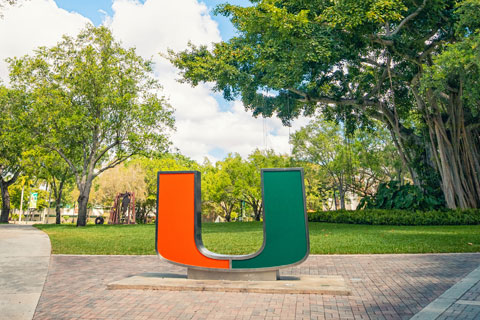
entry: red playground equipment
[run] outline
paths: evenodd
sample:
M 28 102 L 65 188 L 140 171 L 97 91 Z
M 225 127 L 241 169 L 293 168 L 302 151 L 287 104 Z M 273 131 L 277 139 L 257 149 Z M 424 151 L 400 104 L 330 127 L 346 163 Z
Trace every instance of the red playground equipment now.
M 120 193 L 115 197 L 114 205 L 111 210 L 108 224 L 136 224 L 135 217 L 135 196 L 134 192 L 126 192 L 124 193 Z

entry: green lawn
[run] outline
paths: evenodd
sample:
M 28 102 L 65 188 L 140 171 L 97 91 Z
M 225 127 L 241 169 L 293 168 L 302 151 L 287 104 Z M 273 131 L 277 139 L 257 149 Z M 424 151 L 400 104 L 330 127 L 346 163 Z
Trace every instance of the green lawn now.
M 319 223 L 313 222 L 309 223 L 311 254 L 356 254 L 379 253 L 436 253 L 459 252 L 480 252 L 480 226 L 377 226 Z M 120 225 L 114 226 L 106 225 L 100 226 L 92 225 L 82 228 L 77 228 L 73 225 L 36 225 L 36 227 L 46 232 L 51 238 L 53 254 L 123 254 L 134 255 L 155 254 L 155 225 Z M 263 239 L 262 224 L 257 222 L 247 223 L 222 223 L 218 224 L 206 223 L 202 224 L 203 239 L 206 247 L 213 252 L 228 254 L 242 254 L 253 253 L 259 249 Z

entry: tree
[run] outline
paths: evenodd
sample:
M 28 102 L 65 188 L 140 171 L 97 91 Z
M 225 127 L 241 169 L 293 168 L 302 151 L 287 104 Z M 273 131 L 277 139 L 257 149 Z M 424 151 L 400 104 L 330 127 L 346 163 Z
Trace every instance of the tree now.
M 68 182 L 72 176 L 70 171 L 66 168 L 51 167 L 46 169 L 49 174 L 49 183 L 50 187 L 53 192 L 55 203 L 55 208 L 56 224 L 61 224 L 61 206 L 65 187 Z
M 344 140 L 344 135 L 339 125 L 331 121 L 325 121 L 320 119 L 313 121 L 308 125 L 293 134 L 291 140 L 293 147 L 293 154 L 297 159 L 320 165 L 328 172 L 333 182 L 334 187 L 339 192 L 341 210 L 345 210 L 345 196 L 348 189 L 348 176 L 354 175 L 351 165 L 351 159 L 352 153 L 345 147 Z
M 217 43 L 211 51 L 205 46 L 194 47 L 182 52 L 170 52 L 170 60 L 182 70 L 184 80 L 196 85 L 201 81 L 215 82 L 214 90 L 221 91 L 228 100 L 240 96 L 246 108 L 253 110 L 254 115 L 270 116 L 276 114 L 286 123 L 303 113 L 312 114 L 317 109 L 338 114 L 347 114 L 353 124 L 360 126 L 372 119 L 380 120 L 391 133 L 398 151 L 416 185 L 428 184 L 438 187 L 440 176 L 442 189 L 449 208 L 480 207 L 479 132 L 480 115 L 478 101 L 474 98 L 478 92 L 478 47 L 480 0 L 451 1 L 431 0 L 358 1 L 354 0 L 335 1 L 319 0 L 308 1 L 292 0 L 258 0 L 254 6 L 244 8 L 228 4 L 219 6 L 216 12 L 230 17 L 240 34 L 226 42 Z M 277 95 L 262 94 L 269 90 Z
M 440 53 L 431 57 L 431 61 L 424 66 L 424 73 L 419 75 L 420 88 L 415 87 L 413 91 L 425 120 L 432 151 L 432 157 L 442 179 L 442 188 L 445 194 L 445 200 L 450 208 L 480 207 L 480 73 L 480 1 L 476 0 L 461 1 L 455 13 L 458 20 L 454 23 L 455 33 L 451 35 L 455 40 L 446 43 Z
M 203 162 L 200 167 L 201 176 L 202 194 L 202 215 L 212 219 L 217 217 L 219 215 L 225 215 L 220 205 L 214 201 L 212 199 L 211 195 L 213 191 L 214 183 L 213 177 L 217 174 L 218 170 L 215 166 L 209 159 L 205 157 Z
M 333 121 L 326 120 L 318 116 L 317 119 L 313 120 L 305 127 L 291 135 L 291 142 L 294 146 L 293 153 L 296 160 L 314 165 L 309 171 L 315 171 L 321 176 L 327 174 L 330 178 L 317 179 L 314 183 L 321 189 L 317 191 L 324 197 L 329 184 L 338 192 L 341 209 L 345 209 L 345 198 L 347 191 L 362 197 L 373 195 L 380 183 L 396 179 L 403 181 L 402 167 L 398 155 L 388 134 L 380 128 L 372 128 L 364 130 L 355 130 L 351 132 L 346 132 L 345 128 Z M 314 178 L 310 172 L 309 179 Z M 314 168 L 316 164 L 321 168 Z M 335 199 L 335 190 L 332 195 Z
M 103 173 L 94 180 L 94 185 L 91 194 L 91 202 L 94 204 L 109 208 L 113 207 L 114 201 L 116 197 L 119 193 L 129 192 L 133 192 L 135 196 L 135 205 L 136 223 L 143 223 L 146 219 L 145 210 L 141 210 L 143 205 L 146 201 L 147 195 L 147 189 L 145 172 L 139 164 L 135 163 L 125 163 Z
M 145 60 L 136 54 L 135 49 L 124 49 L 113 37 L 110 30 L 104 27 L 95 28 L 89 24 L 76 38 L 64 36 L 63 40 L 51 48 L 39 48 L 33 56 L 10 59 L 10 79 L 13 87 L 29 94 L 27 115 L 30 120 L 29 129 L 39 145 L 50 151 L 55 152 L 67 163 L 75 178 L 76 185 L 79 191 L 78 202 L 79 209 L 77 226 L 84 226 L 86 222 L 88 201 L 93 179 L 105 171 L 112 168 L 137 154 L 162 153 L 168 145 L 168 137 L 166 131 L 173 127 L 172 110 L 164 98 L 157 95 L 160 86 L 153 77 L 151 61 Z
M 306 161 L 300 161 L 296 160 L 294 163 L 294 167 L 303 167 L 304 169 L 305 190 L 306 196 L 306 204 L 307 210 L 319 211 L 322 210 L 330 210 L 336 205 L 336 201 L 332 202 L 331 199 L 336 200 L 332 191 L 332 180 L 325 168 L 320 165 Z
M 262 151 L 258 149 L 248 156 L 248 161 L 245 161 L 246 170 L 244 170 L 244 178 L 245 184 L 242 188 L 242 195 L 244 200 L 252 207 L 255 221 L 260 221 L 263 210 L 263 202 L 261 190 L 261 169 L 268 168 L 285 168 L 291 166 L 289 157 L 275 154 L 274 150 L 268 150 Z
M 136 221 L 139 223 L 145 222 L 148 216 L 155 213 L 157 202 L 157 173 L 160 171 L 179 171 L 200 170 L 200 166 L 194 161 L 180 154 L 172 154 L 168 153 L 158 157 L 150 157 L 138 156 L 133 158 L 121 165 L 97 177 L 94 182 L 94 187 L 91 193 L 91 198 L 93 203 L 105 206 L 110 206 L 118 193 L 127 191 L 131 191 L 135 192 L 135 203 Z
M 43 178 L 47 183 L 53 193 L 55 204 L 55 208 L 56 224 L 61 224 L 61 210 L 62 200 L 64 197 L 64 191 L 67 184 L 73 183 L 74 176 L 67 163 L 56 153 L 48 152 L 43 148 L 36 147 L 30 154 L 30 166 L 35 173 L 37 177 Z
M 28 173 L 22 172 L 22 173 L 17 180 L 17 182 L 10 187 L 10 191 L 11 207 L 15 209 L 20 209 L 22 206 L 22 202 L 21 200 L 22 188 L 24 192 L 23 203 L 23 214 L 29 210 L 30 196 L 33 192 L 37 193 L 37 203 L 36 210 L 39 211 L 44 209 L 48 207 L 49 203 L 49 192 L 45 190 L 45 182 L 37 177 L 32 176 Z
M 93 203 L 105 206 L 111 206 L 117 194 L 124 192 L 135 192 L 135 201 L 143 202 L 146 200 L 147 192 L 147 186 L 145 180 L 145 173 L 143 169 L 140 165 L 135 163 L 131 164 L 125 163 L 103 173 L 94 180 L 94 190 L 92 190 L 91 199 Z
M 231 218 L 231 213 L 241 197 L 242 187 L 245 184 L 243 180 L 244 176 L 242 169 L 244 168 L 240 154 L 230 154 L 222 161 L 218 161 L 215 165 L 215 169 L 210 171 L 208 175 L 205 175 L 202 183 L 203 197 L 205 202 L 213 202 L 218 204 L 222 209 L 224 217 L 227 222 L 230 222 Z
M 0 164 L 0 185 L 2 204 L 2 209 L 0 219 L 1 224 L 7 222 L 10 212 L 10 200 L 9 187 L 15 183 L 21 173 L 22 167 L 22 154 L 30 145 L 30 140 L 24 129 L 18 116 L 21 111 L 22 101 L 22 95 L 16 91 L 8 89 L 0 85 Z
M 406 171 L 403 165 L 397 150 L 394 145 L 390 135 L 386 129 L 385 131 L 378 122 L 375 127 L 368 130 L 356 130 L 350 135 L 346 141 L 348 141 L 351 154 L 351 159 L 355 162 L 352 166 L 353 172 L 349 180 L 349 190 L 361 197 L 370 196 L 374 194 L 380 183 L 396 180 L 402 185 L 406 178 Z
M 204 204 L 217 204 L 221 208 L 223 215 L 227 221 L 231 221 L 231 215 L 236 205 L 243 201 L 251 207 L 253 211 L 253 216 L 256 221 L 260 221 L 263 208 L 263 202 L 261 190 L 261 169 L 268 168 L 281 168 L 290 167 L 290 158 L 282 155 L 276 155 L 273 150 L 264 151 L 256 150 L 245 159 L 238 154 L 230 154 L 223 160 L 217 162 L 214 167 L 207 161 L 202 167 L 203 174 L 202 178 Z

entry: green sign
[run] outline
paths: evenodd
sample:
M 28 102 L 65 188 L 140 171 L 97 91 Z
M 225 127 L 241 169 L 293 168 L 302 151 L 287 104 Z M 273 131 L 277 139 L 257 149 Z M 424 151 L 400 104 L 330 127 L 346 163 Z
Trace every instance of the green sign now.
M 36 209 L 37 207 L 38 193 L 34 192 L 32 192 L 30 196 L 29 205 L 29 209 Z

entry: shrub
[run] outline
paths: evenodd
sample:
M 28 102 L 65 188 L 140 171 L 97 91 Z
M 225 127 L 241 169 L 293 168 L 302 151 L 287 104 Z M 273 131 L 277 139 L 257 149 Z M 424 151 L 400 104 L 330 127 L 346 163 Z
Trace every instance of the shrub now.
M 10 216 L 10 220 L 13 221 L 18 221 L 19 217 L 19 214 L 15 213 L 11 213 Z M 25 221 L 25 216 L 23 213 L 21 217 L 22 221 Z
M 414 211 L 420 210 L 425 211 L 440 209 L 445 206 L 444 200 L 441 195 L 435 195 L 435 192 L 426 187 L 423 190 L 415 185 L 407 184 L 403 185 L 396 181 L 391 181 L 387 183 L 381 183 L 379 186 L 376 194 L 372 196 L 365 196 L 360 202 L 357 209 L 400 209 Z
M 330 211 L 320 211 L 309 213 L 308 216 L 309 221 L 316 222 L 344 223 L 349 224 L 389 225 L 475 225 L 480 224 L 480 209 L 449 210 L 414 211 L 394 209 L 389 210 L 383 209 L 366 209 L 351 211 L 346 210 Z

